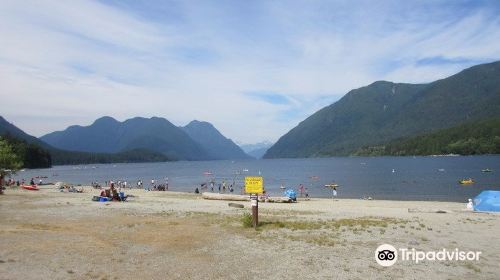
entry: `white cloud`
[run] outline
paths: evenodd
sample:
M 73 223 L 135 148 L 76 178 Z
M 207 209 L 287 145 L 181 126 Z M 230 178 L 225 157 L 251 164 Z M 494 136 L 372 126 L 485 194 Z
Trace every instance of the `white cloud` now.
M 0 8 L 0 92 L 3 116 L 28 132 L 38 136 L 74 124 L 89 124 L 100 116 L 109 115 L 121 120 L 136 116 L 162 116 L 180 126 L 194 119 L 210 121 L 228 137 L 246 143 L 268 140 L 274 141 L 309 115 L 339 98 L 349 90 L 382 79 L 400 82 L 426 82 L 445 77 L 473 64 L 500 58 L 500 15 L 498 5 L 464 7 L 452 2 L 399 3 L 387 1 L 376 5 L 371 2 L 291 1 L 235 2 L 181 1 L 162 8 L 177 16 L 173 18 L 149 17 L 147 12 L 140 14 L 133 8 L 119 8 L 95 1 L 3 1 Z M 250 98 L 246 92 L 267 91 L 286 95 L 291 102 L 287 104 L 273 104 Z M 419 64 L 437 57 L 444 58 L 438 63 Z M 444 63 L 442 61 L 458 59 L 459 63 Z

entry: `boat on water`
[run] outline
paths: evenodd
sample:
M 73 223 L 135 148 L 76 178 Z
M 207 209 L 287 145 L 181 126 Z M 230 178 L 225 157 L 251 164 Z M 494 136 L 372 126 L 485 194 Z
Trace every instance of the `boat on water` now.
M 481 172 L 485 173 L 489 172 L 493 172 L 494 171 L 488 168 L 485 169 L 482 169 Z
M 335 188 L 339 187 L 339 185 L 335 183 L 332 183 L 324 185 L 325 187 L 330 188 Z
M 469 184 L 473 184 L 475 182 L 470 178 L 466 179 L 459 180 L 459 183 L 463 185 Z

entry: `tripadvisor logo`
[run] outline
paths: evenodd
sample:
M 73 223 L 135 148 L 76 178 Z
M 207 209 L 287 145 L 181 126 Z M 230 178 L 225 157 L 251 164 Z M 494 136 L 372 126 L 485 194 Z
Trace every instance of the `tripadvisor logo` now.
M 421 251 L 414 248 L 410 249 L 406 248 L 401 248 L 397 249 L 393 246 L 388 244 L 381 244 L 375 251 L 375 259 L 379 265 L 386 267 L 394 265 L 398 260 L 405 261 L 411 261 L 417 264 L 420 262 L 425 260 L 430 261 L 479 261 L 479 257 L 482 252 L 478 251 L 460 251 L 457 247 L 453 250 L 442 249 L 437 251 Z
M 396 263 L 397 259 L 397 252 L 396 248 L 391 245 L 387 244 L 382 244 L 376 249 L 375 254 L 375 258 L 376 260 L 379 265 L 387 267 L 387 266 L 391 266 Z

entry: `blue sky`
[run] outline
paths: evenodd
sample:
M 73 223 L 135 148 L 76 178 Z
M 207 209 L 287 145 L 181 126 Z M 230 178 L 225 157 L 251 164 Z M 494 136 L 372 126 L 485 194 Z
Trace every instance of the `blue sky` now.
M 224 135 L 240 143 L 251 143 L 267 140 L 274 141 L 315 111 L 336 101 L 350 90 L 381 80 L 401 82 L 422 83 L 446 77 L 472 65 L 500 60 L 500 1 L 205 1 L 148 1 L 144 0 L 60 1 L 1 1 L 0 6 L 0 92 L 3 116 L 27 132 L 37 136 L 75 124 L 87 125 L 100 116 L 109 115 L 121 120 L 136 116 L 163 116 L 178 125 L 184 125 L 195 119 L 212 122 Z

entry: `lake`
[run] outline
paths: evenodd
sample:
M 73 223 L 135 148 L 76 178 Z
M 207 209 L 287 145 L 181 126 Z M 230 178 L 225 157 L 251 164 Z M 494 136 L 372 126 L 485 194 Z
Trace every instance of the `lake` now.
M 124 180 L 133 185 L 141 178 L 145 184 L 150 184 L 151 179 L 163 184 L 168 176 L 170 190 L 192 192 L 203 183 L 214 179 L 218 184 L 225 180 L 228 184 L 235 183 L 235 193 L 241 193 L 244 176 L 263 176 L 265 188 L 271 195 L 277 195 L 281 193 L 280 185 L 297 189 L 300 183 L 307 187 L 311 197 L 331 197 L 331 191 L 323 185 L 333 182 L 339 184 L 338 193 L 339 198 L 351 198 L 372 197 L 376 199 L 401 200 L 426 200 L 466 202 L 467 198 L 472 198 L 484 190 L 500 190 L 500 156 L 431 156 L 427 157 L 343 157 L 312 159 L 288 159 L 213 161 L 186 161 L 155 163 L 102 164 L 70 166 L 55 166 L 49 169 L 37 169 L 21 171 L 14 176 L 15 179 L 24 179 L 28 182 L 32 177 L 45 176 L 44 182 L 54 182 L 61 181 L 88 185 L 93 181 L 99 182 Z M 475 185 L 459 185 L 458 180 L 469 177 L 475 179 Z M 486 168 L 492 169 L 494 172 L 484 173 L 480 171 Z

